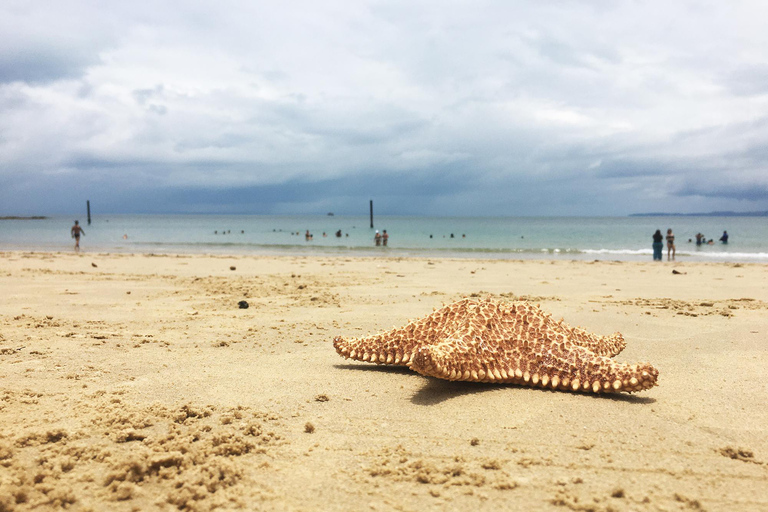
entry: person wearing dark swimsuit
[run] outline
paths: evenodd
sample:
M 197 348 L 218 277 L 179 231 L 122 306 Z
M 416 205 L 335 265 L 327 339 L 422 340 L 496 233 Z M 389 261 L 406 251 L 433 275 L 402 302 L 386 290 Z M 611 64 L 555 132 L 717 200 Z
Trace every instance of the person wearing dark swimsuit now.
M 75 219 L 74 225 L 71 229 L 71 235 L 75 240 L 75 251 L 78 252 L 80 251 L 79 241 L 81 235 L 85 236 L 85 233 L 81 226 L 79 226 L 79 221 Z
M 668 253 L 668 262 L 670 259 L 670 253 L 671 255 L 671 259 L 674 260 L 675 258 L 675 254 L 676 250 L 674 242 L 675 238 L 671 228 L 667 232 L 666 238 Z

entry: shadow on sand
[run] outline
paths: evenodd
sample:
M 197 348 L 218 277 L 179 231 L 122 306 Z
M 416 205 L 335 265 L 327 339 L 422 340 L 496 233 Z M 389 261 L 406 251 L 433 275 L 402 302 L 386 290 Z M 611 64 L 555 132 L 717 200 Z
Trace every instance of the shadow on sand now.
M 507 386 L 505 385 L 442 380 L 426 377 L 426 385 L 416 392 L 410 401 L 416 405 L 429 406 L 434 405 L 456 397 L 475 394 L 502 389 Z
M 347 370 L 368 371 L 384 373 L 410 375 L 419 375 L 405 366 L 385 365 L 373 365 L 369 363 L 365 364 L 356 364 L 352 363 L 350 364 L 335 364 L 334 367 L 338 369 Z
M 624 393 L 609 393 L 601 394 L 585 393 L 529 387 L 512 384 L 498 384 L 443 380 L 430 377 L 424 377 L 426 384 L 414 394 L 410 401 L 416 405 L 429 406 L 438 404 L 450 399 L 462 396 L 507 389 L 532 393 L 564 393 L 579 398 L 595 400 L 608 400 L 639 405 L 646 405 L 656 403 L 655 398 Z M 420 375 L 404 366 L 360 364 L 335 364 L 335 368 L 347 370 L 370 371 L 383 373 L 409 375 Z
M 511 384 L 498 384 L 452 381 L 445 381 L 428 377 L 426 385 L 414 394 L 411 400 L 413 404 L 428 406 L 437 404 L 447 400 L 461 396 L 486 392 L 496 391 L 505 389 L 530 393 L 564 393 L 579 398 L 593 400 L 608 400 L 640 405 L 646 405 L 656 403 L 656 398 L 633 395 L 624 393 L 620 394 L 609 393 L 603 394 L 584 393 L 538 388 L 533 388 Z

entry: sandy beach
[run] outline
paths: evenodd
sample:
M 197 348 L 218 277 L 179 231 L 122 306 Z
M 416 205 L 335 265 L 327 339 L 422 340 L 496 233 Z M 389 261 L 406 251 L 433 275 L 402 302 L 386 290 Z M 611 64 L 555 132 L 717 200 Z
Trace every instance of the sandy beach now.
M 339 257 L 177 256 L 4 252 L 0 266 L 0 511 L 68 510 L 475 510 L 768 510 L 768 321 L 768 266 L 753 264 L 350 258 Z M 343 360 L 332 347 L 333 336 L 360 336 L 402 325 L 447 303 L 468 296 L 534 301 L 558 318 L 601 335 L 621 331 L 628 343 L 616 361 L 652 363 L 660 372 L 658 387 L 635 394 L 593 395 L 513 386 L 449 382 L 426 378 L 403 367 L 385 367 Z

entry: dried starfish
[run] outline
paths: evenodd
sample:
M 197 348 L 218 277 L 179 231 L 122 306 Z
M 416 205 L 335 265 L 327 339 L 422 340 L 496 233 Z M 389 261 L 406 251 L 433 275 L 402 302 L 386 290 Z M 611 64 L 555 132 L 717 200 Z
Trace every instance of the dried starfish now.
M 626 346 L 621 333 L 601 337 L 556 321 L 536 305 L 526 302 L 497 302 L 490 300 L 464 299 L 438 309 L 428 316 L 391 331 L 357 339 L 334 338 L 334 347 L 342 357 L 382 364 L 406 365 L 420 374 L 449 380 L 502 383 L 509 383 L 563 390 L 602 392 L 635 392 L 656 386 L 658 370 L 646 363 L 631 365 L 610 360 Z

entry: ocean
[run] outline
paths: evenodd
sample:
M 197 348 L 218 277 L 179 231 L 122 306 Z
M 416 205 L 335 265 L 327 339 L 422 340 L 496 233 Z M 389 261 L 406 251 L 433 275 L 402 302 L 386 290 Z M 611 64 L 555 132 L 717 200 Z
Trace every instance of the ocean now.
M 542 217 L 474 218 L 377 216 L 372 230 L 368 216 L 161 215 L 96 215 L 89 226 L 84 218 L 78 218 L 86 233 L 80 242 L 83 252 L 175 254 L 180 253 L 229 254 L 430 257 L 507 259 L 558 259 L 648 261 L 652 259 L 651 237 L 657 228 L 664 234 L 671 227 L 676 235 L 678 261 L 707 261 L 768 263 L 768 217 Z M 72 251 L 74 246 L 69 232 L 75 218 L 57 216 L 39 220 L 0 220 L 0 250 L 45 251 Z M 386 247 L 375 247 L 373 241 L 375 229 L 388 231 L 390 244 Z M 716 242 L 712 245 L 695 246 L 695 236 L 699 232 Z M 717 242 L 725 229 L 731 237 L 727 245 Z M 307 230 L 313 234 L 312 241 L 306 241 L 304 235 Z M 342 237 L 334 236 L 340 229 Z

